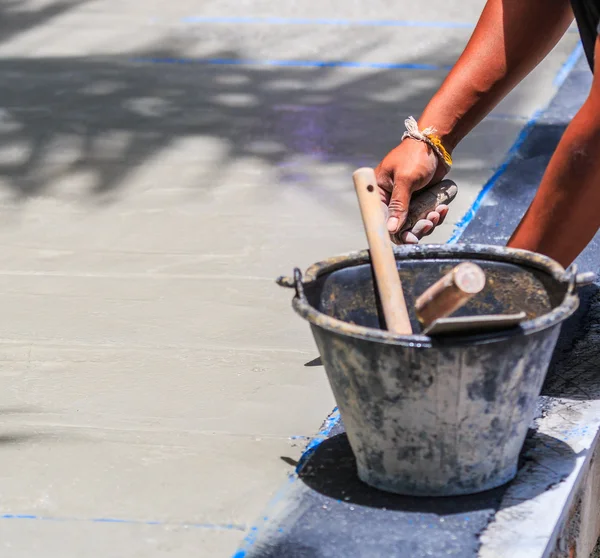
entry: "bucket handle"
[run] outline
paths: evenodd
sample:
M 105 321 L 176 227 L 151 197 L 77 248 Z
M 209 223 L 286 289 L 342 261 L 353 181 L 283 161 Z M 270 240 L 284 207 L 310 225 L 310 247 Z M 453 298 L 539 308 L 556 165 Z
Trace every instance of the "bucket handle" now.
M 598 278 L 596 272 L 586 272 L 578 273 L 578 269 L 577 264 L 572 264 L 565 273 L 565 281 L 568 282 L 568 290 L 569 294 L 573 293 L 575 289 L 595 283 Z
M 302 271 L 298 268 L 294 268 L 294 285 L 296 293 L 297 298 L 303 301 L 307 300 L 305 295 L 303 282 L 302 281 Z
M 584 272 L 580 273 L 575 276 L 575 287 L 581 287 L 593 284 L 597 281 L 598 277 L 596 273 L 591 271 L 589 272 Z
M 295 288 L 297 298 L 303 301 L 307 301 L 307 299 L 304 290 L 303 278 L 301 270 L 298 268 L 294 268 L 293 273 L 293 278 L 282 276 L 277 279 L 276 283 L 280 286 L 288 288 Z

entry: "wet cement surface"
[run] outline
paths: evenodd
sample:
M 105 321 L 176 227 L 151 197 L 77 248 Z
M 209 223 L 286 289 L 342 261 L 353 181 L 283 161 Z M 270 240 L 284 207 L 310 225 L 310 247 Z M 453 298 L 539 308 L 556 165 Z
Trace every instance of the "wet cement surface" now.
M 0 484 L 0 547 L 6 556 L 229 557 L 290 473 L 304 446 L 335 403 L 321 367 L 305 367 L 317 355 L 307 327 L 289 309 L 289 294 L 273 284 L 276 276 L 333 255 L 366 246 L 350 176 L 357 166 L 376 163 L 400 139 L 405 116 L 419 113 L 466 42 L 484 0 L 405 2 L 182 0 L 169 2 L 86 0 L 0 1 L 0 302 L 5 318 L 0 343 L 0 411 L 3 421 L 0 442 L 4 466 Z M 534 111 L 553 97 L 555 76 L 575 46 L 577 35 L 569 34 L 529 79 L 500 105 L 457 151 L 453 176 L 462 190 L 446 222 L 431 240 L 444 241 Z

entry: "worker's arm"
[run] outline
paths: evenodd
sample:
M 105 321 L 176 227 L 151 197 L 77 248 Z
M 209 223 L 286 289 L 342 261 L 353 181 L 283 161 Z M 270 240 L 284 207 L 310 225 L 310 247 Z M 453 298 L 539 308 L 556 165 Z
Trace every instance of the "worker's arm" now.
M 600 227 L 600 75 L 600 40 L 596 40 L 595 50 L 595 75 L 589 96 L 564 133 L 544 175 L 535 198 L 509 243 L 511 247 L 522 248 L 548 255 L 567 267 L 588 244 Z
M 464 51 L 438 91 L 430 101 L 419 120 L 419 129 L 434 126 L 449 152 L 548 54 L 565 32 L 573 18 L 569 0 L 488 0 L 471 38 Z M 382 197 L 389 206 L 388 230 L 397 232 L 405 220 L 411 194 L 444 176 L 446 170 L 426 144 L 408 138 L 386 156 L 376 170 Z M 429 222 L 417 224 L 417 237 L 427 233 L 444 215 L 447 207 L 431 214 Z M 404 241 L 415 242 L 417 238 L 408 236 Z

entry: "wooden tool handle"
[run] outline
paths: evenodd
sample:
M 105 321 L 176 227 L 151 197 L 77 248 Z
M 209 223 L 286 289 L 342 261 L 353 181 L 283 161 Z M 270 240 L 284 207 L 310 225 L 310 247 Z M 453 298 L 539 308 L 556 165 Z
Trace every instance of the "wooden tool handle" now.
M 428 214 L 442 204 L 446 205 L 451 203 L 455 198 L 458 192 L 458 186 L 451 180 L 446 179 L 438 183 L 418 191 L 414 193 L 411 199 L 407 219 L 399 232 L 393 235 L 392 239 L 395 243 L 400 244 L 400 237 L 402 233 L 413 228 L 418 221 L 426 218 Z
M 484 272 L 478 265 L 468 262 L 460 264 L 431 286 L 415 301 L 415 309 L 419 319 L 426 328 L 436 320 L 450 315 L 461 307 L 476 294 L 482 291 L 486 283 L 486 277 Z
M 412 335 L 412 329 L 408 314 L 396 263 L 384 213 L 383 206 L 377 186 L 374 170 L 370 168 L 360 168 L 353 173 L 353 178 L 370 252 L 371 260 L 380 297 L 387 328 L 390 332 L 400 335 Z

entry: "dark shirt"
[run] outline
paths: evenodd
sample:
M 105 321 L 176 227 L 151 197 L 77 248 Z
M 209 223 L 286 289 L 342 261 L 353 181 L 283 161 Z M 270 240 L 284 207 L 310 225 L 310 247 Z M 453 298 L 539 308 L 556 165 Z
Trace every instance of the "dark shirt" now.
M 600 0 L 571 0 L 572 5 L 583 46 L 589 64 L 593 72 L 594 64 L 594 52 L 595 42 L 599 32 L 598 28 L 600 21 Z

